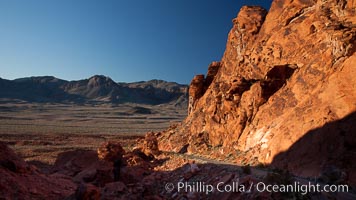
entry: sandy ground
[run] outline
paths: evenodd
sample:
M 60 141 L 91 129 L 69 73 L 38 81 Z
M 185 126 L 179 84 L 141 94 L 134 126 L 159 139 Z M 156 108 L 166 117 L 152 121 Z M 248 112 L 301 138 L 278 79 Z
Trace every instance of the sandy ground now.
M 116 105 L 108 104 L 94 105 L 88 104 L 84 105 L 64 104 L 32 103 L 0 99 L 0 140 L 8 143 L 19 154 L 27 161 L 39 161 L 48 164 L 53 164 L 58 153 L 70 150 L 79 149 L 90 149 L 94 150 L 102 143 L 109 140 L 119 140 L 125 148 L 129 149 L 133 147 L 138 139 L 142 137 L 147 131 L 157 131 L 164 130 L 172 124 L 181 122 L 186 117 L 186 109 L 173 106 L 174 105 L 146 105 L 126 104 Z

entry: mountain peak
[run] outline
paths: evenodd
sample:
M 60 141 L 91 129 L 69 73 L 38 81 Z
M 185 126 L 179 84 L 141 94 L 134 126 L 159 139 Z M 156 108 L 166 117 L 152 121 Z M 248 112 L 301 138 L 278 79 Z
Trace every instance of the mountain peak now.
M 115 85 L 117 84 L 109 77 L 102 75 L 95 75 L 91 77 L 90 77 L 88 82 L 88 86 L 95 87 L 106 85 L 110 86 Z
M 29 77 L 12 80 L 0 79 L 1 82 L 0 87 L 0 98 L 19 99 L 28 101 L 45 102 L 89 102 L 93 101 L 102 102 L 120 103 L 127 102 L 149 104 L 156 104 L 169 103 L 173 101 L 181 102 L 185 103 L 187 86 L 171 83 L 164 81 L 155 81 L 160 84 L 149 83 L 144 81 L 135 83 L 116 83 L 109 77 L 102 75 L 95 75 L 87 79 L 75 81 L 65 81 L 52 76 Z
M 112 79 L 110 77 L 103 75 L 93 75 L 93 76 L 88 79 Z

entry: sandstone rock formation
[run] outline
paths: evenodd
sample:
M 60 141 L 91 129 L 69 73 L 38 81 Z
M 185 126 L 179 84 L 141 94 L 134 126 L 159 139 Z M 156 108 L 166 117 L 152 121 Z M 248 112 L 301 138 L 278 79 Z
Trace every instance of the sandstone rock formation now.
M 203 87 L 205 80 L 202 74 L 192 80 L 189 93 L 189 114 L 185 121 L 177 129 L 168 131 L 160 137 L 160 149 L 177 152 L 187 147 L 187 152 L 215 157 L 237 156 L 237 163 L 263 164 L 275 164 L 304 176 L 315 176 L 322 170 L 322 166 L 333 164 L 347 171 L 348 176 L 355 177 L 355 168 L 345 162 L 356 159 L 351 147 L 356 145 L 355 140 L 346 138 L 355 138 L 355 128 L 351 121 L 333 129 L 318 129 L 350 115 L 356 111 L 356 75 L 356 2 L 344 0 L 296 0 L 292 1 L 282 0 L 274 0 L 268 13 L 262 7 L 246 6 L 242 7 L 237 17 L 233 21 L 233 27 L 229 34 L 225 52 L 216 75 L 207 89 Z M 278 161 L 273 159 L 292 148 L 295 143 L 305 137 L 317 128 L 318 136 L 310 140 L 315 148 L 301 151 L 293 150 L 294 157 L 280 156 Z M 309 159 L 298 159 L 305 156 Z M 320 156 L 327 152 L 328 156 Z
M 114 181 L 113 172 L 113 165 L 111 162 L 100 160 L 96 152 L 89 150 L 76 150 L 62 153 L 58 155 L 57 159 L 52 168 L 51 173 L 59 174 L 71 177 L 72 181 L 73 181 L 77 184 L 85 183 L 92 184 L 99 186 L 103 186 L 107 183 Z
M 263 175 L 264 171 L 253 169 L 248 168 L 249 172 L 236 165 L 230 165 L 197 162 L 183 157 L 164 152 L 152 159 L 146 160 L 145 154 L 137 150 L 126 152 L 123 157 L 124 164 L 118 181 L 113 180 L 111 171 L 114 165 L 98 159 L 96 151 L 82 150 L 71 151 L 60 154 L 55 164 L 48 174 L 43 174 L 34 167 L 28 164 L 12 152 L 4 143 L 0 143 L 0 199 L 50 199 L 83 200 L 136 199 L 193 199 L 244 199 L 248 200 L 257 199 L 295 199 L 301 196 L 297 192 L 279 193 L 258 192 L 255 188 L 248 192 L 238 192 L 235 185 L 235 192 L 219 192 L 215 190 L 208 192 L 193 190 L 179 190 L 175 187 L 167 190 L 167 183 L 175 185 L 179 182 L 193 184 L 198 180 L 207 185 L 217 186 L 219 184 L 227 185 L 242 184 L 239 186 L 248 186 L 262 181 L 269 184 L 283 184 L 292 182 L 292 175 L 283 171 L 276 171 Z M 326 168 L 321 177 L 324 181 L 332 181 L 336 179 L 342 181 L 345 174 L 336 168 Z M 305 198 L 326 199 L 326 196 L 335 199 L 354 199 L 355 195 L 338 193 L 328 195 L 321 193 L 302 196 Z M 26 169 L 19 172 L 13 169 Z
M 195 102 L 203 95 L 205 91 L 204 88 L 204 84 L 205 80 L 204 75 L 196 75 L 191 82 L 189 88 L 189 94 L 188 111 L 188 115 L 193 111 L 195 106 Z
M 204 87 L 205 91 L 210 85 L 214 79 L 221 66 L 221 63 L 216 61 L 213 62 L 209 65 L 205 81 L 205 89 Z
M 326 183 L 341 183 L 356 184 L 356 123 L 356 67 L 356 2 L 343 0 L 275 0 L 268 14 L 263 8 L 244 6 L 234 21 L 234 25 L 229 35 L 225 53 L 221 61 L 210 65 L 206 78 L 202 75 L 194 77 L 189 92 L 192 98 L 188 118 L 180 125 L 175 125 L 160 133 L 149 133 L 143 141 L 143 147 L 127 152 L 123 151 L 121 145 L 113 142 L 104 144 L 98 151 L 78 150 L 60 154 L 50 173 L 43 174 L 17 156 L 4 144 L 0 142 L 0 199 L 65 199 L 87 198 L 91 195 L 103 199 L 208 199 L 276 199 L 297 198 L 298 194 L 258 192 L 213 192 L 208 194 L 188 191 L 166 190 L 164 184 L 182 181 L 193 182 L 198 180 L 210 184 L 238 182 L 245 185 L 262 181 L 267 183 L 280 184 L 290 183 L 293 177 L 286 171 L 266 175 L 264 170 L 257 171 L 256 165 L 260 164 L 276 166 L 290 171 L 297 175 L 318 177 Z M 221 162 L 192 165 L 184 157 L 189 155 L 174 154 L 164 151 L 197 154 L 209 157 L 235 161 L 237 165 L 226 165 Z M 355 195 L 338 193 L 332 194 L 318 193 L 312 194 L 314 199 L 348 199 L 355 199 Z M 118 181 L 114 179 L 112 161 L 118 157 L 124 161 L 120 167 L 120 176 Z M 250 167 L 240 168 L 245 165 Z
M 63 199 L 68 196 L 75 191 L 76 187 L 74 183 L 69 178 L 65 176 L 61 176 L 57 174 L 46 175 L 41 173 L 33 166 L 29 165 L 22 159 L 18 156 L 4 143 L 0 141 L 0 199 L 25 199 L 23 200 L 31 199 Z
M 203 95 L 214 79 L 222 63 L 218 62 L 212 62 L 209 66 L 206 78 L 202 75 L 196 75 L 191 82 L 189 88 L 189 92 L 188 111 L 188 115 L 195 109 L 196 103 Z
M 160 152 L 158 146 L 158 142 L 157 137 L 154 132 L 148 132 L 147 134 L 146 132 L 145 138 L 143 143 L 143 147 L 142 150 L 145 155 L 150 157 L 151 156 L 156 156 L 160 154 Z
M 102 146 L 98 148 L 97 153 L 99 158 L 110 162 L 114 162 L 115 160 L 122 159 L 122 157 L 125 153 L 125 151 L 119 143 L 111 142 L 107 142 L 103 144 L 102 145 Z

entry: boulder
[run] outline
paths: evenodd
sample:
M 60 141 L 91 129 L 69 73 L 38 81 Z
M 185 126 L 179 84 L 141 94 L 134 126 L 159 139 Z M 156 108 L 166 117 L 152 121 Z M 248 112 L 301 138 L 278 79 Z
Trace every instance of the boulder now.
M 146 132 L 145 138 L 143 143 L 143 147 L 142 152 L 147 156 L 156 156 L 160 154 L 160 151 L 158 147 L 158 142 L 157 137 L 154 132 L 148 132 L 147 134 Z
M 69 196 L 76 190 L 76 186 L 73 182 L 70 177 L 63 175 L 53 175 L 41 174 L 35 167 L 28 164 L 21 158 L 15 154 L 13 150 L 8 147 L 4 142 L 0 142 L 0 178 L 1 176 L 0 185 L 0 199 L 21 199 L 25 200 L 36 199 L 63 199 Z
M 28 164 L 21 158 L 15 154 L 13 150 L 8 147 L 6 143 L 0 141 L 0 167 L 7 170 L 17 173 L 23 173 L 30 172 L 31 170 Z
M 59 154 L 52 169 L 52 173 L 63 174 L 71 177 L 73 181 L 78 184 L 83 183 L 90 183 L 98 186 L 102 186 L 109 182 L 114 181 L 113 171 L 114 167 L 112 163 L 104 160 L 99 160 L 97 153 L 95 151 L 87 150 L 73 150 L 75 151 L 70 151 Z
M 75 199 L 80 200 L 99 200 L 102 198 L 100 198 L 101 196 L 99 188 L 91 184 L 81 184 L 77 189 L 75 195 Z
M 125 150 L 122 147 L 120 143 L 110 142 L 112 141 L 104 143 L 98 148 L 97 153 L 99 158 L 106 161 L 113 162 L 116 160 L 121 159 L 124 154 L 125 154 Z

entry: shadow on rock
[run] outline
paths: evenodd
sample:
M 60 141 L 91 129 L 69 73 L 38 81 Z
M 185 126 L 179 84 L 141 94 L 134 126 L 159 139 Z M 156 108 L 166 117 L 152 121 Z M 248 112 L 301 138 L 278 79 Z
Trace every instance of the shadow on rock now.
M 337 184 L 346 183 L 356 186 L 356 163 L 354 162 L 356 159 L 356 112 L 355 112 L 339 120 L 328 123 L 321 127 L 310 131 L 307 133 L 295 143 L 286 151 L 279 154 L 275 157 L 271 165 L 277 167 L 286 169 L 300 176 L 313 177 L 320 177 L 320 179 L 326 183 L 333 183 Z

